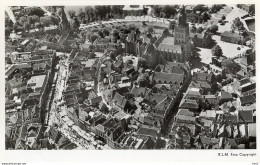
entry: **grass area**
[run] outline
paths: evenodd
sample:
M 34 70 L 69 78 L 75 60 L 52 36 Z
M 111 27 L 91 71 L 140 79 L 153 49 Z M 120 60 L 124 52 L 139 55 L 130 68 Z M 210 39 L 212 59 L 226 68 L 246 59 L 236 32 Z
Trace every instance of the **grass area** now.
M 229 43 L 222 41 L 221 42 L 221 37 L 216 35 L 215 35 L 211 38 L 216 41 L 216 42 L 221 48 L 223 52 L 223 56 L 225 56 L 229 58 L 233 58 L 241 54 L 247 50 L 250 49 L 250 48 L 246 46 L 242 46 L 237 44 Z M 241 49 L 239 50 L 238 51 L 238 46 Z

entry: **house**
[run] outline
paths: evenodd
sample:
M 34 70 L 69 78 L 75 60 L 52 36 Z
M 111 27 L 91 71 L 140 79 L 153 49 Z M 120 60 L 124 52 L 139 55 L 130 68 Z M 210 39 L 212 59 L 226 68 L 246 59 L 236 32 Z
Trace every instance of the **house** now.
M 47 27 L 44 27 L 44 30 L 45 34 L 50 34 L 55 35 L 60 33 L 60 31 L 58 27 L 59 26 L 51 26 Z
M 195 47 L 208 48 L 210 48 L 212 46 L 213 42 L 212 38 L 210 34 L 205 32 L 200 33 L 202 34 L 198 33 L 190 33 L 190 38 L 192 38 L 192 43 L 193 43 Z
M 199 114 L 200 118 L 202 118 L 214 121 L 216 120 L 216 117 L 217 115 L 215 110 L 208 110 L 204 111 L 201 111 L 200 116 Z
M 246 86 L 240 87 L 239 90 L 241 92 L 241 96 L 252 95 L 250 94 L 255 94 L 256 90 L 256 83 L 252 83 Z
M 61 137 L 62 136 L 60 132 L 55 128 L 51 126 L 52 127 L 49 127 L 46 131 L 47 136 L 50 143 L 51 144 L 56 144 Z
M 6 72 L 5 74 L 5 78 L 8 78 L 9 79 L 13 77 L 13 75 L 19 73 L 24 74 L 29 72 L 32 71 L 32 66 L 30 64 L 26 63 L 22 63 L 20 64 L 15 64 L 10 67 Z
M 160 84 L 169 84 L 182 85 L 183 83 L 184 75 L 182 74 L 166 73 L 158 72 L 154 72 L 150 77 L 150 81 L 154 83 L 155 84 L 159 83 Z
M 180 106 L 179 107 L 183 109 L 189 109 L 190 111 L 194 111 L 194 112 L 198 111 L 199 106 L 197 102 L 194 100 L 186 99 L 182 99 L 180 103 Z
M 244 106 L 248 106 L 256 102 L 256 99 L 254 95 L 246 95 L 248 96 L 244 96 L 239 98 L 240 100 L 241 105 Z
M 254 121 L 253 118 L 253 110 L 240 110 L 242 111 L 238 111 L 239 121 L 239 122 L 244 123 L 252 123 Z
M 202 97 L 201 93 L 200 93 L 198 88 L 188 88 L 186 92 L 183 97 L 183 98 L 191 100 L 195 100 L 195 101 L 199 102 L 200 99 L 201 101 L 203 97 Z
M 96 135 L 97 135 L 105 140 L 107 140 L 107 134 L 109 130 L 110 130 L 117 125 L 118 125 L 118 124 L 115 120 L 111 118 L 111 119 L 106 120 L 104 123 L 96 125 L 95 127 L 95 131 Z M 112 138 L 113 140 L 113 137 L 111 137 L 110 136 L 110 141 L 111 139 Z
M 211 84 L 214 80 L 213 78 L 213 74 L 212 73 L 208 74 L 210 73 L 200 72 L 194 72 L 192 78 L 193 81 L 202 81 L 207 82 Z
M 229 102 L 229 101 L 233 101 L 233 98 L 230 93 L 223 91 L 221 91 L 218 96 L 219 98 L 220 103 Z
M 248 137 L 251 138 L 256 138 L 256 123 L 249 123 L 248 126 Z
M 248 12 L 250 12 L 250 7 L 253 5 L 251 4 L 241 4 L 237 5 L 237 7 Z
M 197 117 L 182 115 L 177 115 L 179 116 L 175 116 L 175 121 L 178 123 L 183 123 L 192 124 L 196 124 L 197 123 L 196 118 Z
M 204 95 L 204 98 L 205 102 L 209 103 L 212 107 L 217 107 L 219 102 L 216 96 L 214 95 Z
M 122 135 L 124 131 L 123 127 L 118 124 L 118 125 L 113 127 L 113 128 L 108 131 L 107 136 L 108 136 L 107 139 L 108 146 L 110 146 L 112 148 L 117 148 L 116 144 L 115 144 L 117 139 Z
M 236 33 L 233 33 L 229 31 L 226 31 L 222 33 L 221 36 L 221 41 L 232 43 L 237 44 L 241 44 L 244 37 L 243 36 Z
M 117 92 L 116 92 L 112 100 L 113 103 L 116 107 L 117 108 L 120 110 L 122 110 L 127 111 L 127 112 L 131 110 L 130 104 L 128 100 L 123 96 L 121 95 Z
M 141 127 L 137 132 L 138 136 L 139 134 L 139 137 L 143 138 L 144 137 L 149 137 L 155 142 L 157 138 L 158 132 L 159 134 L 159 129 L 157 128 L 147 126 L 143 125 Z
M 150 91 L 151 93 L 151 89 L 149 88 L 143 87 L 139 87 L 139 88 L 135 86 L 134 85 L 131 91 L 132 94 L 136 97 L 142 97 L 146 96 Z

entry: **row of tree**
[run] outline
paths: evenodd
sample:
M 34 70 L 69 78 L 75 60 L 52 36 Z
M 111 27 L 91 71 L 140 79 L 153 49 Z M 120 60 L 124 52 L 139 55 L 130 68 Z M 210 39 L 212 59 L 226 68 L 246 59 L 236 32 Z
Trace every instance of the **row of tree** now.
M 34 27 L 43 27 L 53 25 L 57 25 L 58 27 L 59 23 L 59 18 L 55 16 L 51 15 L 52 16 L 46 16 L 40 17 L 36 15 L 31 15 L 33 16 L 26 16 L 28 17 L 24 16 L 20 17 L 19 21 L 18 21 L 21 26 L 26 30 L 29 30 Z M 18 24 L 17 26 L 19 26 Z
M 119 17 L 121 18 L 123 14 L 123 5 L 101 5 L 97 6 L 93 6 L 95 7 L 89 6 L 82 8 L 81 7 L 77 13 L 75 10 L 69 10 L 68 13 L 70 19 L 77 17 L 81 23 L 85 24 L 86 23 L 95 21 L 104 20 L 110 19 L 115 17 Z
M 179 7 L 179 5 L 172 5 L 174 6 L 170 5 L 154 5 L 150 6 L 152 7 L 152 14 L 157 17 L 168 18 L 175 18 L 173 17 L 177 14 L 177 10 Z

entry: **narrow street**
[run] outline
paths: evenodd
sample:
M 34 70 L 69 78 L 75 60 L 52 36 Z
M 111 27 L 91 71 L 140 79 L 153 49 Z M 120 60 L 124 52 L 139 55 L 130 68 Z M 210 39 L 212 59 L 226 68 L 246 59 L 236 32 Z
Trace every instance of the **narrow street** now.
M 190 74 L 187 74 L 188 76 L 185 81 L 183 86 L 180 90 L 180 94 L 178 98 L 177 96 L 176 99 L 174 106 L 173 104 L 173 109 L 170 110 L 170 111 L 165 118 L 161 127 L 161 130 L 157 139 L 157 141 L 155 147 L 156 149 L 160 149 L 159 142 L 162 136 L 164 139 L 169 137 L 168 136 L 168 135 L 171 131 L 172 126 L 174 121 L 174 117 L 178 111 L 180 103 L 183 97 L 183 93 L 186 92 L 186 91 L 189 86 L 191 82 L 192 78 Z

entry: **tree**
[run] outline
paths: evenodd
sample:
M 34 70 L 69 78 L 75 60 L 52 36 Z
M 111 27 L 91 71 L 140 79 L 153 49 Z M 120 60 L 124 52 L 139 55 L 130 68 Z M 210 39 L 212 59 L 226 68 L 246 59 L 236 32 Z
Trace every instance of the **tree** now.
M 30 24 L 27 22 L 26 21 L 23 25 L 24 29 L 28 31 L 30 30 Z
M 147 87 L 149 84 L 149 77 L 148 79 L 149 75 L 146 73 L 139 75 L 137 79 L 137 83 L 138 83 L 140 87 Z
M 244 28 L 244 26 L 239 17 L 238 17 L 234 19 L 233 22 L 232 27 L 231 27 L 233 30 L 238 29 L 239 30 L 243 30 Z
M 214 56 L 218 57 L 218 58 L 222 56 L 223 54 L 221 47 L 218 45 L 216 45 L 212 50 L 213 57 Z
M 208 8 L 203 4 L 199 4 L 197 5 L 193 8 L 193 10 L 194 12 L 199 11 L 202 13 L 202 12 L 207 11 L 208 11 Z
M 43 17 L 45 13 L 40 7 L 33 7 L 31 8 L 30 8 L 28 13 L 29 17 L 31 15 L 37 15 L 39 17 Z
M 85 19 L 85 13 L 82 8 L 80 8 L 77 15 L 79 19 L 79 21 L 80 19 L 82 24 Z
M 140 57 L 139 59 L 138 57 L 138 67 L 147 68 L 148 67 L 148 63 L 146 59 Z
M 249 8 L 249 14 L 251 15 L 255 15 L 255 4 L 252 4 Z
M 55 16 L 51 15 L 53 16 L 49 16 L 53 25 L 57 25 L 58 27 L 59 23 L 59 18 Z
M 161 12 L 162 12 L 162 6 L 157 5 L 153 5 L 155 6 L 152 6 L 153 12 L 156 17 L 159 17 Z
M 223 60 L 221 64 L 222 64 L 222 67 L 226 68 L 227 73 L 231 73 L 234 74 L 238 72 L 238 70 L 239 72 L 241 68 L 239 64 L 235 63 L 232 59 L 227 59 Z
M 50 26 L 52 23 L 52 21 L 50 17 L 42 17 L 41 16 L 40 21 L 43 26 Z
M 101 30 L 102 32 L 105 36 L 109 36 L 109 32 L 107 28 L 104 28 Z
M 165 13 L 165 16 L 163 17 L 167 18 L 171 18 L 170 17 L 175 15 L 177 12 L 175 7 L 170 5 L 164 5 L 162 8 L 162 12 Z
M 20 17 L 19 22 L 22 26 L 26 21 L 27 23 L 27 18 L 23 16 L 21 17 Z
M 197 29 L 194 25 L 191 27 L 191 33 L 196 33 Z
M 169 25 L 169 29 L 170 29 L 174 30 L 176 23 L 175 21 L 170 21 Z
M 128 100 L 133 98 L 134 96 L 135 95 L 129 92 L 125 92 L 127 93 L 124 93 L 125 98 L 128 99 Z
M 11 31 L 9 27 L 6 27 L 5 30 L 5 38 L 7 39 L 10 35 Z
M 224 14 L 222 17 L 223 22 L 226 18 L 226 16 Z
M 150 34 L 154 32 L 154 27 L 152 26 L 148 26 L 148 33 L 150 33 Z
M 111 9 L 111 13 L 114 15 L 122 16 L 123 12 L 124 5 L 112 5 Z
M 90 36 L 90 40 L 93 45 L 94 41 L 98 38 L 98 35 L 94 34 Z
M 216 34 L 216 33 L 218 30 L 218 26 L 216 25 L 212 25 L 210 28 L 210 32 L 214 34 Z
M 71 27 L 75 30 L 79 30 L 78 29 L 80 25 L 80 23 L 76 17 L 74 17 L 71 23 Z
M 74 10 L 70 10 L 69 9 L 68 14 L 70 18 L 71 19 L 72 19 L 76 16 L 76 12 Z
M 104 33 L 103 35 L 102 31 L 99 30 L 97 34 L 102 38 L 104 38 Z
M 128 26 L 129 30 L 135 30 L 136 27 L 135 24 L 129 24 Z
M 197 33 L 201 33 L 205 30 L 201 27 L 200 27 L 196 30 Z
M 211 12 L 214 13 L 215 13 L 221 10 L 223 6 L 226 6 L 222 4 L 216 4 L 211 7 Z

